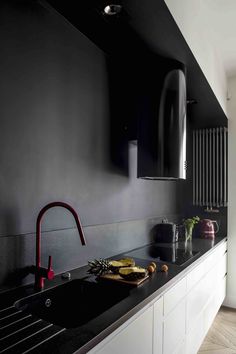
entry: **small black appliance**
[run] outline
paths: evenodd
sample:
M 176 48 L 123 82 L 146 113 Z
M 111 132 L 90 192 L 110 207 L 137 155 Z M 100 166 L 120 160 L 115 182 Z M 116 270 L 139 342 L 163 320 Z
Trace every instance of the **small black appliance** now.
M 176 226 L 176 224 L 169 222 L 165 219 L 162 222 L 162 223 L 155 225 L 152 231 L 153 239 L 154 242 L 159 243 L 174 243 L 178 241 L 178 230 Z

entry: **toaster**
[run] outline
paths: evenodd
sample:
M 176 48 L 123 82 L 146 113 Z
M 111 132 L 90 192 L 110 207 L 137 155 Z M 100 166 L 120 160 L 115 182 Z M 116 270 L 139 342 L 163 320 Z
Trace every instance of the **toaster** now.
M 178 241 L 178 233 L 177 229 L 176 224 L 169 222 L 165 219 L 160 223 L 155 225 L 152 231 L 153 237 L 153 241 L 157 243 L 174 243 Z

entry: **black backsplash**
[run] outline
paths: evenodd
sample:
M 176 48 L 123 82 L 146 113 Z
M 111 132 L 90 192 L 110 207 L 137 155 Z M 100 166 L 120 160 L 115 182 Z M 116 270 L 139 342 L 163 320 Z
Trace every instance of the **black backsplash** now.
M 175 182 L 137 180 L 137 147 L 129 143 L 126 153 L 128 160 L 124 169 L 117 167 L 111 157 L 109 72 L 107 59 L 104 53 L 83 35 L 60 17 L 33 1 L 2 1 L 0 6 L 1 38 L 1 49 L 0 64 L 1 68 L 0 161 L 0 290 L 18 286 L 33 280 L 28 274 L 28 267 L 35 262 L 35 223 L 37 214 L 42 207 L 49 202 L 57 200 L 68 202 L 79 212 L 87 241 L 87 247 L 81 247 L 73 219 L 66 210 L 58 208 L 48 212 L 43 221 L 42 249 L 44 265 L 49 254 L 53 255 L 53 267 L 57 273 L 85 264 L 87 260 L 96 257 L 107 257 L 148 243 L 150 228 L 164 217 L 177 222 L 182 208 L 183 183 Z

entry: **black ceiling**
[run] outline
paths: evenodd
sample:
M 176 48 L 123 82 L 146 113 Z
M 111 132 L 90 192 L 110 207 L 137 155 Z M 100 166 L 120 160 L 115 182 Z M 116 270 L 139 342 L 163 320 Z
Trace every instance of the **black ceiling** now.
M 158 71 L 158 65 L 161 57 L 173 59 L 183 63 L 187 69 L 187 89 L 188 99 L 193 99 L 197 101 L 197 104 L 189 105 L 188 110 L 188 114 L 191 121 L 195 127 L 227 126 L 227 118 L 208 82 L 168 9 L 164 0 L 150 0 L 140 1 L 134 0 L 112 1 L 113 4 L 118 3 L 122 5 L 122 10 L 119 15 L 111 16 L 105 16 L 103 10 L 108 1 L 100 0 L 48 0 L 47 2 L 77 28 L 82 32 L 108 55 L 124 60 L 131 65 L 139 63 L 139 70 L 146 70 L 147 60 L 148 57 L 156 57 L 156 67 L 152 67 L 154 71 Z M 154 63 L 155 59 L 150 61 Z

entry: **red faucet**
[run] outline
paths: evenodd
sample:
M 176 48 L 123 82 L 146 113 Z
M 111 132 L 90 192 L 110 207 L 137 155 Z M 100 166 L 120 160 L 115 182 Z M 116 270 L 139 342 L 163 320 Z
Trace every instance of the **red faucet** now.
M 42 218 L 46 211 L 54 207 L 63 207 L 70 211 L 74 217 L 78 230 L 80 236 L 81 244 L 84 245 L 86 244 L 84 235 L 81 223 L 79 217 L 77 213 L 69 204 L 62 202 L 52 202 L 43 207 L 39 213 L 37 218 L 36 229 L 36 266 L 34 266 L 32 271 L 35 275 L 35 287 L 39 290 L 43 289 L 44 285 L 44 278 L 51 280 L 54 278 L 54 272 L 52 268 L 52 258 L 53 257 L 49 256 L 48 264 L 48 268 L 41 267 L 41 224 Z

